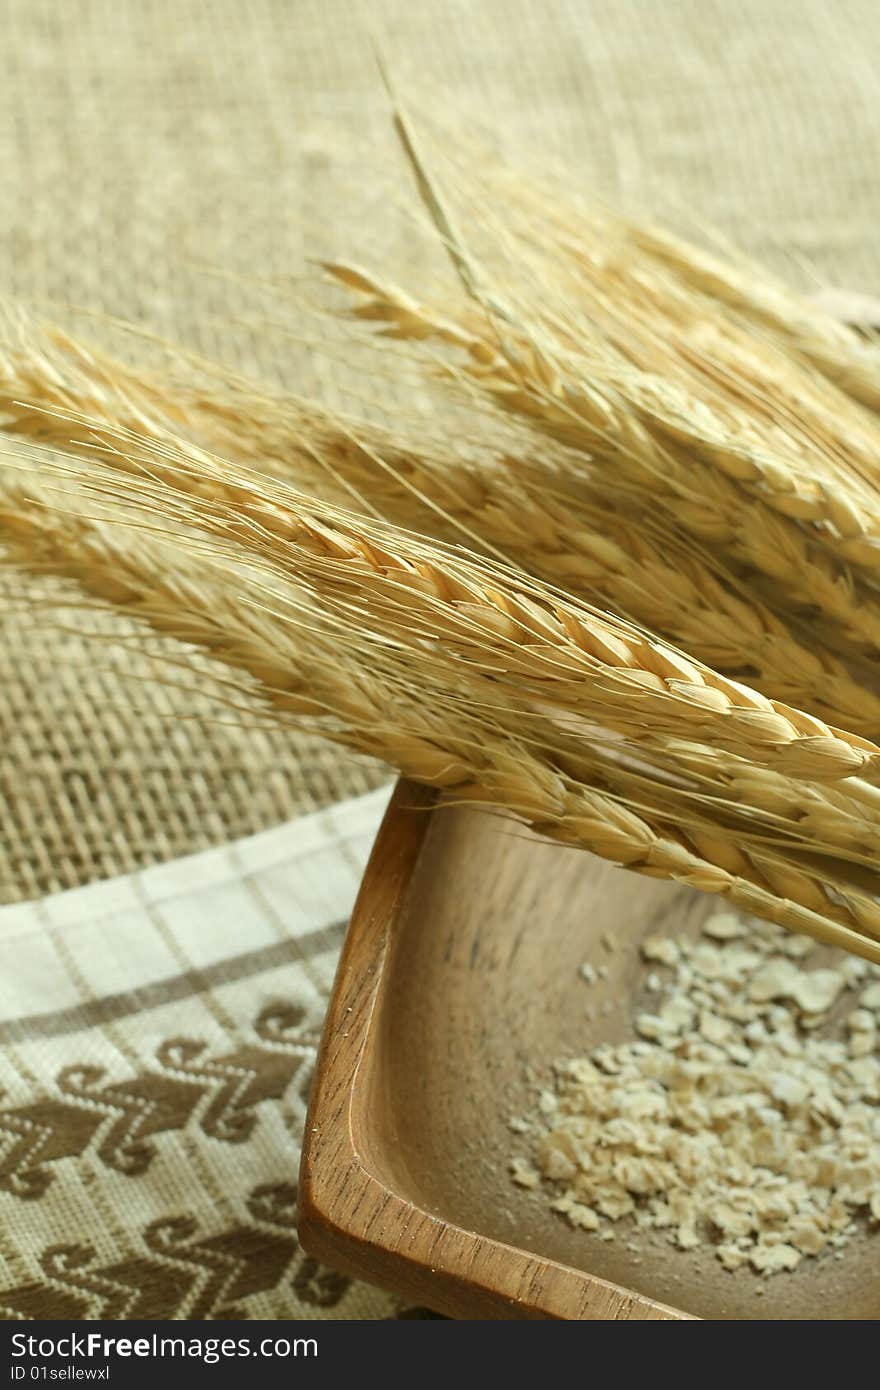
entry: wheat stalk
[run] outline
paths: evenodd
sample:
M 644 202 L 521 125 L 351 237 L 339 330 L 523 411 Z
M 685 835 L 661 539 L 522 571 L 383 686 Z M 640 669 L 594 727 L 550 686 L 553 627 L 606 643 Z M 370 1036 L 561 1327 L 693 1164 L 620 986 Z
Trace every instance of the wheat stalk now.
M 69 407 L 70 401 L 86 399 L 95 413 L 91 419 L 26 412 L 22 418 L 34 437 L 57 445 L 68 438 L 79 443 L 94 462 L 98 406 L 106 425 L 127 417 L 143 426 L 153 416 L 131 406 L 135 399 L 149 400 L 151 413 L 158 399 L 176 422 L 187 424 L 190 433 L 205 434 L 204 409 L 220 417 L 223 442 L 257 454 L 262 464 L 271 456 L 291 474 L 313 471 L 319 482 L 326 471 L 357 492 L 364 488 L 376 500 L 375 480 L 387 480 L 386 463 L 377 452 L 380 443 L 395 463 L 389 482 L 394 505 L 383 495 L 382 513 L 405 511 L 409 500 L 424 531 L 432 514 L 431 497 L 442 497 L 441 519 L 457 498 L 466 515 L 482 517 L 492 504 L 483 501 L 478 510 L 474 487 L 481 485 L 484 499 L 491 484 L 475 474 L 458 472 L 456 456 L 431 457 L 428 465 L 413 451 L 404 454 L 376 429 L 368 431 L 369 446 L 329 418 L 298 403 L 253 398 L 170 395 L 164 382 L 147 397 L 152 384 L 103 358 L 100 379 L 87 349 L 77 347 L 77 356 L 86 363 L 91 390 L 71 389 L 68 373 L 63 395 L 52 399 L 45 384 L 46 372 L 41 359 L 35 359 L 41 401 Z M 738 759 L 731 766 L 715 748 L 708 764 L 702 749 L 687 769 L 729 802 L 744 801 L 761 814 L 766 810 L 784 816 L 784 825 L 807 833 L 817 844 L 828 843 L 869 860 L 877 848 L 877 830 L 864 811 L 872 789 L 861 783 L 858 801 L 838 791 L 835 802 L 847 811 L 846 819 L 829 816 L 828 797 L 764 769 L 752 768 L 748 788 Z M 505 536 L 496 532 L 496 540 L 512 539 L 518 509 L 529 505 L 536 509 L 540 542 L 554 554 L 552 540 L 540 506 L 547 491 L 541 471 L 532 494 L 502 486 L 494 496 Z M 183 471 L 173 462 L 165 477 L 197 496 L 219 497 L 234 503 L 242 489 L 226 485 L 216 469 L 211 473 Z M 148 467 L 153 475 L 163 470 L 161 453 L 151 446 L 141 453 L 141 464 L 121 452 L 105 456 L 122 467 Z M 672 589 L 676 573 L 670 566 L 666 575 L 649 567 L 646 581 L 633 574 L 633 589 L 662 577 Z M 153 429 L 152 444 L 171 442 L 166 425 Z M 671 770 L 680 772 L 687 758 L 677 749 Z M 741 624 L 748 632 L 749 607 L 742 603 Z M 602 554 L 611 541 L 607 535 L 595 537 Z M 291 462 L 297 450 L 304 456 L 301 469 Z M 514 510 L 502 509 L 503 498 L 511 499 Z M 109 403 L 101 384 L 111 389 L 114 399 Z M 137 439 L 125 434 L 126 445 L 136 445 Z M 880 793 L 876 795 L 872 809 L 880 809 Z M 332 462 L 325 465 L 322 456 L 329 450 Z M 120 397 L 120 380 L 125 382 L 125 397 Z M 779 831 L 778 819 L 770 828 Z
M 637 768 L 663 780 L 662 802 L 667 813 L 673 802 L 671 777 L 680 786 L 685 773 L 689 803 L 675 802 L 681 816 L 693 812 L 696 801 L 707 806 L 712 817 L 737 818 L 736 836 L 747 841 L 753 833 L 795 839 L 802 849 L 828 847 L 859 862 L 873 865 L 880 847 L 876 817 L 880 807 L 880 791 L 863 782 L 850 779 L 819 789 L 800 780 L 793 780 L 769 768 L 747 763 L 716 748 L 665 741 L 658 746 L 640 750 Z M 581 765 L 584 750 L 583 723 L 564 717 L 554 721 L 553 734 L 557 748 L 564 743 L 570 765 Z M 498 721 L 507 713 L 507 704 L 489 703 L 484 689 L 480 698 L 481 707 Z M 22 528 L 22 501 L 12 489 L 12 528 Z M 533 706 L 518 709 L 515 724 L 520 733 L 533 714 Z M 47 525 L 45 514 L 36 522 L 29 516 L 25 522 L 35 536 L 40 536 L 38 527 Z M 613 763 L 602 765 L 620 781 L 629 774 Z M 275 523 L 263 504 L 258 514 L 259 526 Z M 171 470 L 172 481 L 176 478 L 188 489 L 190 473 Z M 206 484 L 200 478 L 191 496 L 203 496 Z M 621 745 L 611 744 L 611 760 L 618 759 Z M 547 719 L 542 713 L 543 739 L 547 740 Z M 425 685 L 425 671 L 420 666 L 417 681 Z M 264 671 L 259 672 L 264 684 L 272 684 Z M 67 550 L 74 555 L 77 549 L 71 539 Z M 249 531 L 238 531 L 244 540 L 250 540 Z M 574 729 L 574 741 L 563 736 Z M 448 687 L 444 687 L 443 698 L 448 698 Z M 120 491 L 123 500 L 126 492 L 124 484 Z M 177 509 L 170 507 L 179 523 Z
M 667 787 L 657 786 L 652 813 L 641 814 L 616 793 L 606 757 L 592 763 L 585 743 L 560 757 L 538 752 L 527 724 L 519 736 L 492 712 L 482 718 L 461 701 L 459 689 L 440 680 L 434 663 L 415 662 L 424 677 L 422 690 L 413 682 L 413 668 L 384 647 L 371 647 L 366 665 L 359 659 L 364 635 L 338 617 L 285 599 L 283 591 L 267 589 L 265 570 L 251 578 L 237 550 L 186 560 L 192 533 L 177 533 L 173 548 L 129 532 L 124 524 L 103 525 L 33 501 L 34 488 L 7 487 L 0 517 L 6 562 L 76 579 L 91 593 L 183 642 L 198 644 L 229 665 L 253 676 L 263 697 L 284 714 L 318 720 L 319 732 L 351 747 L 385 758 L 406 774 L 440 788 L 452 799 L 477 801 L 509 810 L 552 838 L 582 846 L 638 872 L 677 880 L 727 897 L 745 910 L 880 960 L 880 913 L 871 895 L 838 880 L 831 897 L 817 871 L 762 845 L 737 850 L 723 828 L 704 823 L 685 828 L 670 824 Z M 610 790 L 584 780 L 584 771 L 608 779 Z
M 542 439 L 547 457 L 436 450 L 254 391 L 217 394 L 147 378 L 55 334 L 49 353 L 9 350 L 0 366 L 0 407 L 7 429 L 43 445 L 78 449 L 79 461 L 43 458 L 41 482 L 10 467 L 0 488 L 0 529 L 7 563 L 62 577 L 163 634 L 212 653 L 277 712 L 439 788 L 448 800 L 480 802 L 512 812 L 546 836 L 585 847 L 641 873 L 687 882 L 783 924 L 880 960 L 877 863 L 880 791 L 854 774 L 875 774 L 880 752 L 875 743 L 728 678 L 650 634 L 555 587 L 573 585 L 698 647 L 748 656 L 755 627 L 768 640 L 754 644 L 773 681 L 809 691 L 814 709 L 849 709 L 874 728 L 879 701 L 828 654 L 816 659 L 763 604 L 749 605 L 699 556 L 676 546 L 677 527 L 725 548 L 769 589 L 779 581 L 792 604 L 838 622 L 855 650 L 880 650 L 880 612 L 867 580 L 854 580 L 851 567 L 875 569 L 880 520 L 869 425 L 852 414 L 835 428 L 822 392 L 810 394 L 801 426 L 794 419 L 799 373 L 783 355 L 765 355 L 739 327 L 719 326 L 717 362 L 687 340 L 699 321 L 695 297 L 671 279 L 658 297 L 672 324 L 669 344 L 657 339 L 661 310 L 638 308 L 639 269 L 619 273 L 619 305 L 554 222 L 565 260 L 551 294 L 533 302 L 527 282 L 546 273 L 549 259 L 530 245 L 522 254 L 523 285 L 499 278 L 489 291 L 428 185 L 424 195 L 473 302 L 444 315 L 344 264 L 329 269 L 366 299 L 358 311 L 404 339 L 434 338 L 462 352 L 455 376 L 526 424 L 518 438 Z M 658 490 L 667 514 L 659 527 L 642 515 L 638 535 L 607 497 L 621 478 L 649 509 Z M 465 537 L 512 564 L 426 541 L 388 522 L 388 518 L 449 538 Z M 754 379 L 769 360 L 773 388 L 789 417 L 778 431 Z M 564 303 L 569 289 L 594 298 L 594 328 L 583 333 Z M 377 520 L 346 510 L 336 498 L 370 496 Z M 277 478 L 246 468 L 241 459 L 269 462 Z M 332 493 L 322 501 L 301 489 L 304 482 Z
M 815 368 L 799 345 L 812 339 L 837 378 L 839 363 L 857 358 L 861 375 L 867 372 L 873 404 L 880 404 L 880 352 L 818 306 L 783 288 L 756 264 L 723 260 L 656 227 L 629 219 L 602 205 L 580 206 L 563 183 L 519 176 L 493 160 L 470 141 L 431 143 L 431 159 L 452 171 L 446 182 L 465 198 L 489 237 L 488 253 L 502 253 L 508 283 L 520 284 L 527 270 L 541 295 L 529 295 L 527 319 L 552 299 L 560 326 L 577 313 L 575 341 L 584 336 L 586 320 L 622 357 L 647 372 L 660 372 L 691 387 L 720 410 L 734 406 L 733 446 L 743 425 L 759 425 L 763 448 L 779 452 L 780 468 L 764 480 L 784 512 L 824 524 L 836 516 L 848 560 L 877 566 L 870 542 L 858 557 L 860 524 L 845 497 L 854 488 L 861 505 L 876 515 L 880 424 Z
M 880 439 L 878 423 L 805 368 L 793 353 L 780 351 L 749 323 L 742 325 L 711 296 L 698 292 L 693 281 L 664 275 L 651 255 L 616 255 L 613 217 L 583 218 L 562 192 L 512 177 L 454 141 L 432 147 L 431 169 L 420 154 L 407 117 L 398 112 L 398 128 L 424 202 L 451 255 L 468 294 L 502 324 L 564 365 L 570 379 L 610 385 L 662 443 L 684 444 L 691 456 L 731 477 L 781 514 L 810 522 L 819 540 L 845 563 L 875 570 L 880 562 L 880 502 L 877 461 Z M 476 222 L 488 236 L 489 267 L 469 254 L 450 214 L 445 188 L 441 194 L 433 169 L 441 156 L 452 171 L 447 183 L 468 200 L 471 232 Z
M 463 370 L 501 409 L 527 420 L 535 429 L 618 470 L 620 475 L 667 511 L 672 521 L 710 547 L 719 547 L 751 573 L 754 586 L 770 603 L 781 593 L 790 610 L 814 616 L 816 612 L 826 621 L 825 640 L 835 639 L 858 654 L 880 655 L 880 608 L 870 588 L 858 588 L 849 570 L 824 552 L 794 520 L 778 513 L 719 471 L 654 437 L 614 388 L 580 376 L 578 364 L 552 355 L 525 338 L 513 339 L 489 323 L 482 332 L 426 305 L 361 269 L 344 263 L 328 263 L 328 273 L 357 293 L 368 296 L 356 311 L 360 317 L 381 322 L 387 334 L 413 340 L 437 339 L 464 354 Z
M 880 410 L 880 353 L 876 344 L 776 281 L 760 266 L 749 262 L 738 265 L 663 230 L 630 222 L 623 224 L 624 234 L 634 247 L 675 272 L 681 281 L 729 308 L 780 343 L 785 351 L 802 359 L 853 400 L 875 411 Z
M 569 485 L 567 461 L 519 453 L 488 460 L 406 440 L 363 422 L 349 424 L 292 397 L 274 397 L 226 384 L 223 394 L 152 377 L 122 365 L 54 328 L 7 349 L 0 361 L 0 415 L 9 431 L 52 446 L 94 452 L 98 429 L 122 430 L 161 442 L 177 431 L 227 457 L 252 461 L 336 502 L 368 497 L 374 510 L 392 523 L 446 540 L 463 540 L 507 557 L 528 572 L 637 621 L 722 671 L 754 671 L 753 681 L 765 693 L 867 735 L 880 728 L 880 698 L 853 679 L 844 666 L 826 651 L 805 647 L 765 605 L 740 596 L 715 575 L 707 562 L 668 534 L 655 539 L 646 527 L 640 531 L 591 486 L 585 469 L 576 490 Z M 221 480 L 190 481 L 205 494 L 223 487 Z
M 722 747 L 812 781 L 848 777 L 875 767 L 880 751 L 875 745 L 720 675 L 625 623 L 493 562 L 437 548 L 379 521 L 369 521 L 297 492 L 289 486 L 193 450 L 151 447 L 164 478 L 159 493 L 148 478 L 125 477 L 126 498 L 176 512 L 187 525 L 234 536 L 279 570 L 375 617 L 384 633 L 415 632 L 433 645 L 434 658 L 482 675 L 496 697 L 537 699 L 650 744 L 668 737 L 690 738 Z M 123 483 L 111 469 L 90 469 L 88 486 L 113 498 Z M 197 481 L 220 477 L 232 504 L 185 483 L 189 474 Z M 169 480 L 175 467 L 182 482 L 174 487 Z

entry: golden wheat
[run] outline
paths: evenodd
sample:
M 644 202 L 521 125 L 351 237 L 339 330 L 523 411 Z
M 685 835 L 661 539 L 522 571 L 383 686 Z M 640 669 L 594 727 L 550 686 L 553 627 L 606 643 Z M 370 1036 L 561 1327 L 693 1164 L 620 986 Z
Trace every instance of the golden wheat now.
M 433 337 L 464 353 L 464 370 L 501 409 L 526 419 L 533 427 L 572 448 L 582 450 L 641 490 L 647 506 L 650 500 L 667 511 L 672 521 L 709 547 L 718 547 L 743 566 L 760 595 L 771 603 L 781 595 L 789 610 L 823 620 L 822 636 L 858 654 L 880 655 L 880 605 L 872 588 L 857 586 L 849 569 L 829 555 L 794 520 L 775 511 L 724 474 L 653 436 L 614 388 L 581 377 L 578 365 L 555 359 L 526 339 L 511 341 L 488 323 L 481 333 L 391 287 L 357 267 L 334 262 L 327 270 L 336 278 L 368 298 L 360 305 L 359 316 L 383 323 L 384 332 L 418 341 Z
M 758 265 L 733 262 L 663 230 L 631 222 L 626 225 L 626 235 L 635 247 L 676 272 L 681 280 L 732 309 L 763 332 L 772 335 L 787 352 L 798 356 L 853 399 L 875 411 L 880 410 L 880 352 L 875 344 L 777 281 Z
M 771 495 L 781 483 L 779 502 L 785 512 L 792 505 L 798 516 L 827 521 L 823 498 L 833 511 L 850 488 L 876 513 L 880 424 L 846 394 L 847 364 L 852 364 L 871 405 L 880 405 L 880 351 L 814 302 L 792 293 L 756 264 L 729 255 L 726 259 L 649 223 L 635 221 L 598 202 L 583 205 L 562 182 L 524 176 L 498 163 L 472 141 L 430 140 L 431 163 L 444 168 L 444 184 L 472 209 L 469 225 L 483 227 L 494 278 L 501 270 L 520 284 L 528 272 L 543 293 L 528 302 L 538 315 L 549 294 L 561 324 L 570 318 L 577 337 L 594 326 L 614 349 L 640 368 L 691 384 L 713 404 L 746 406 L 749 424 L 759 423 L 762 443 L 772 451 L 778 446 L 782 473 L 767 478 Z M 843 500 L 841 536 L 855 561 L 859 523 Z M 866 552 L 865 563 L 876 566 L 876 556 Z M 805 466 L 791 468 L 796 455 Z
M 690 738 L 717 745 L 813 781 L 849 777 L 876 766 L 880 750 L 868 740 L 841 730 L 716 673 L 633 627 L 494 562 L 437 547 L 379 521 L 367 520 L 297 492 L 284 483 L 219 460 L 193 448 L 173 450 L 155 444 L 153 455 L 164 476 L 160 492 L 148 477 L 126 477 L 126 498 L 154 506 L 157 496 L 187 524 L 245 540 L 262 562 L 314 585 L 321 596 L 375 615 L 384 633 L 407 632 L 433 644 L 433 659 L 480 673 L 495 698 L 539 700 L 650 744 L 666 737 Z M 182 477 L 221 478 L 231 503 L 168 481 L 175 466 Z M 121 479 L 112 469 L 92 467 L 88 486 L 114 497 Z
M 585 213 L 561 187 L 511 174 L 467 141 L 432 142 L 429 168 L 401 114 L 399 128 L 424 201 L 471 297 L 488 305 L 512 307 L 511 325 L 527 324 L 533 342 L 542 330 L 602 378 L 619 383 L 638 414 L 646 409 L 651 423 L 689 441 L 690 453 L 729 474 L 777 511 L 810 522 L 822 543 L 848 563 L 874 570 L 878 564 L 880 423 L 803 363 L 797 354 L 700 286 L 700 251 L 679 244 L 678 273 L 646 248 L 675 240 L 596 206 Z M 801 304 L 801 316 L 844 352 L 854 336 L 813 305 Z M 481 232 L 481 259 L 474 260 L 450 217 L 450 192 L 460 208 L 467 205 L 469 237 Z M 758 296 L 765 292 L 768 278 L 749 268 Z M 444 169 L 442 190 L 434 172 Z M 880 357 L 874 348 L 875 380 Z
M 675 264 L 675 251 L 620 222 L 613 251 L 598 259 L 560 207 L 541 213 L 527 192 L 505 228 L 489 209 L 473 219 L 498 245 L 494 263 L 479 264 L 457 235 L 411 147 L 421 191 L 468 294 L 438 310 L 343 262 L 326 268 L 360 298 L 355 315 L 406 341 L 432 339 L 445 346 L 440 376 L 517 422 L 513 451 L 443 449 L 226 381 L 219 392 L 136 373 L 54 332 L 45 352 L 20 342 L 0 360 L 1 427 L 45 446 L 78 450 L 79 462 L 43 456 L 42 476 L 9 467 L 0 490 L 0 530 L 6 562 L 62 576 L 161 632 L 211 652 L 281 713 L 439 788 L 447 798 L 500 806 L 562 843 L 579 844 L 639 872 L 687 882 L 789 926 L 880 959 L 878 880 L 880 790 L 861 779 L 880 768 L 880 749 L 861 733 L 878 728 L 879 699 L 824 650 L 810 651 L 770 609 L 782 604 L 853 653 L 880 653 L 880 605 L 871 579 L 880 562 L 877 422 L 809 370 L 801 348 L 744 303 Z M 771 691 L 803 691 L 810 714 L 696 660 L 706 650 L 756 671 Z M 685 644 L 690 655 L 624 619 L 632 617 Z M 402 528 L 483 548 L 483 557 Z M 616 616 L 566 592 L 574 588 L 618 611 Z M 820 716 L 843 710 L 848 733 Z M 346 509 L 354 496 L 373 516 Z
M 707 560 L 668 532 L 655 539 L 647 518 L 620 514 L 582 471 L 573 489 L 567 461 L 523 452 L 485 459 L 402 438 L 364 422 L 348 423 L 292 397 L 271 396 L 225 383 L 222 391 L 152 377 L 113 360 L 54 328 L 19 345 L 9 344 L 0 360 L 0 422 L 12 433 L 61 448 L 81 448 L 93 456 L 100 427 L 128 430 L 160 442 L 176 431 L 227 457 L 252 462 L 336 503 L 368 498 L 373 510 L 392 523 L 449 541 L 460 540 L 505 556 L 530 573 L 644 625 L 714 667 L 749 680 L 769 696 L 816 712 L 822 719 L 870 736 L 880 729 L 880 697 L 854 680 L 840 662 L 820 647 L 807 647 L 765 606 L 717 577 Z M 222 481 L 189 477 L 191 486 L 207 494 L 223 487 Z
M 551 838 L 582 846 L 638 872 L 664 877 L 727 896 L 742 908 L 874 959 L 880 959 L 880 911 L 871 893 L 852 885 L 838 864 L 827 866 L 833 892 L 807 859 L 760 844 L 737 850 L 722 825 L 677 826 L 668 811 L 669 787 L 658 784 L 649 813 L 641 813 L 616 792 L 616 782 L 627 782 L 627 771 L 609 765 L 607 754 L 593 762 L 583 741 L 560 758 L 553 754 L 554 733 L 543 756 L 527 726 L 520 737 L 491 711 L 481 717 L 417 650 L 414 667 L 395 658 L 395 647 L 371 646 L 363 664 L 363 632 L 333 611 L 305 607 L 267 582 L 265 568 L 250 572 L 237 545 L 205 555 L 190 531 L 178 532 L 176 515 L 169 519 L 178 544 L 168 546 L 131 532 L 124 524 L 105 525 L 68 513 L 76 498 L 68 493 L 61 512 L 21 482 L 6 487 L 0 517 L 6 562 L 78 580 L 91 593 L 186 643 L 197 643 L 224 662 L 253 676 L 262 695 L 283 713 L 310 720 L 325 736 L 386 759 L 406 774 L 440 788 L 451 799 L 481 802 L 509 810 Z M 195 546 L 196 562 L 186 560 L 189 547 Z M 412 678 L 421 670 L 424 690 Z M 582 779 L 585 768 L 596 784 Z

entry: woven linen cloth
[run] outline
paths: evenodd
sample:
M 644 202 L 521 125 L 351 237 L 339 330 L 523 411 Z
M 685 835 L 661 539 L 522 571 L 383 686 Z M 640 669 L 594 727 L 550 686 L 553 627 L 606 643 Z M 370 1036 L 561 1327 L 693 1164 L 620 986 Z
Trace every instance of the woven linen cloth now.
M 266 319 L 294 326 L 283 306 L 249 303 L 240 277 L 270 280 L 299 274 L 306 257 L 376 249 L 406 283 L 420 265 L 404 203 L 408 182 L 389 188 L 387 171 L 395 153 L 387 102 L 371 51 L 375 41 L 404 89 L 418 94 L 428 80 L 449 118 L 490 137 L 503 154 L 521 163 L 562 162 L 576 185 L 658 213 L 681 209 L 809 287 L 818 281 L 878 292 L 880 6 L 868 0 L 578 0 L 293 0 L 8 0 L 3 6 L 0 141 L 5 193 L 0 203 L 0 295 L 29 304 L 93 337 L 104 325 L 76 315 L 75 306 L 115 315 L 264 379 L 336 401 L 339 383 L 332 359 L 300 354 Z M 0 900 L 17 901 L 133 869 L 240 837 L 377 784 L 387 772 L 304 737 L 216 715 L 197 683 L 183 692 L 161 683 L 129 647 L 102 645 L 98 662 L 78 637 L 34 621 L 36 590 L 19 581 L 3 585 L 0 637 Z M 382 387 L 393 410 L 395 382 Z
M 368 850 L 388 796 L 386 788 L 239 842 L 108 882 L 0 909 L 0 1300 L 3 1319 L 385 1318 L 404 1312 L 392 1297 L 319 1266 L 298 1247 L 295 1224 L 297 1176 L 306 1094 L 339 946 Z

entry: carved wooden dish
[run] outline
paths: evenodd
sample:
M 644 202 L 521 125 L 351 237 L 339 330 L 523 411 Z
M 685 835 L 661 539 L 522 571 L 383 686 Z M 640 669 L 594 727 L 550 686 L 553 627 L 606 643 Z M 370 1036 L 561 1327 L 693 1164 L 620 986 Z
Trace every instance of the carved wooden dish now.
M 727 1273 L 710 1251 L 677 1252 L 661 1236 L 617 1227 L 613 1243 L 574 1229 L 548 1209 L 546 1197 L 512 1185 L 508 1165 L 518 1146 L 508 1119 L 534 1107 L 536 1078 L 548 1079 L 554 1059 L 582 1054 L 600 1041 L 631 1037 L 632 1005 L 641 971 L 636 944 L 648 931 L 697 930 L 712 901 L 694 891 L 625 874 L 588 854 L 543 843 L 513 823 L 482 811 L 434 808 L 431 793 L 404 781 L 396 790 L 366 872 L 339 968 L 313 1091 L 301 1172 L 300 1235 L 308 1250 L 336 1268 L 394 1289 L 411 1300 L 461 1318 L 663 1319 L 668 1318 L 875 1318 L 880 1316 L 880 1289 L 871 1236 L 856 1237 L 842 1258 L 807 1260 L 795 1271 L 763 1280 L 749 1270 Z M 584 960 L 607 967 L 607 979 L 588 988 L 577 971 Z M 623 947 L 610 953 L 601 938 L 610 931 Z M 599 989 L 602 1007 L 585 1016 Z

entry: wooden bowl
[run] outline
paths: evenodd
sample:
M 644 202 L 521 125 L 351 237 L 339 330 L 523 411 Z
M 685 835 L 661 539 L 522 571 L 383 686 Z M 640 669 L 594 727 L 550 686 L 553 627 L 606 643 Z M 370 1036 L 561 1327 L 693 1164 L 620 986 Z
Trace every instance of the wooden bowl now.
M 549 1079 L 552 1061 L 631 1036 L 632 1001 L 642 974 L 636 944 L 651 930 L 697 931 L 713 901 L 691 890 L 626 874 L 583 852 L 550 845 L 503 818 L 474 810 L 436 808 L 431 793 L 403 781 L 392 799 L 365 875 L 338 971 L 313 1089 L 301 1170 L 300 1235 L 305 1247 L 328 1264 L 455 1317 L 630 1319 L 707 1318 L 877 1318 L 880 1312 L 872 1236 L 856 1236 L 843 1259 L 823 1257 L 765 1281 L 747 1269 L 727 1273 L 710 1251 L 675 1251 L 659 1233 L 634 1232 L 618 1222 L 613 1243 L 574 1229 L 549 1210 L 546 1196 L 513 1186 L 508 1168 L 519 1138 L 508 1128 L 511 1117 L 534 1109 L 536 1080 Z M 608 971 L 602 983 L 586 986 L 577 969 L 587 959 Z

